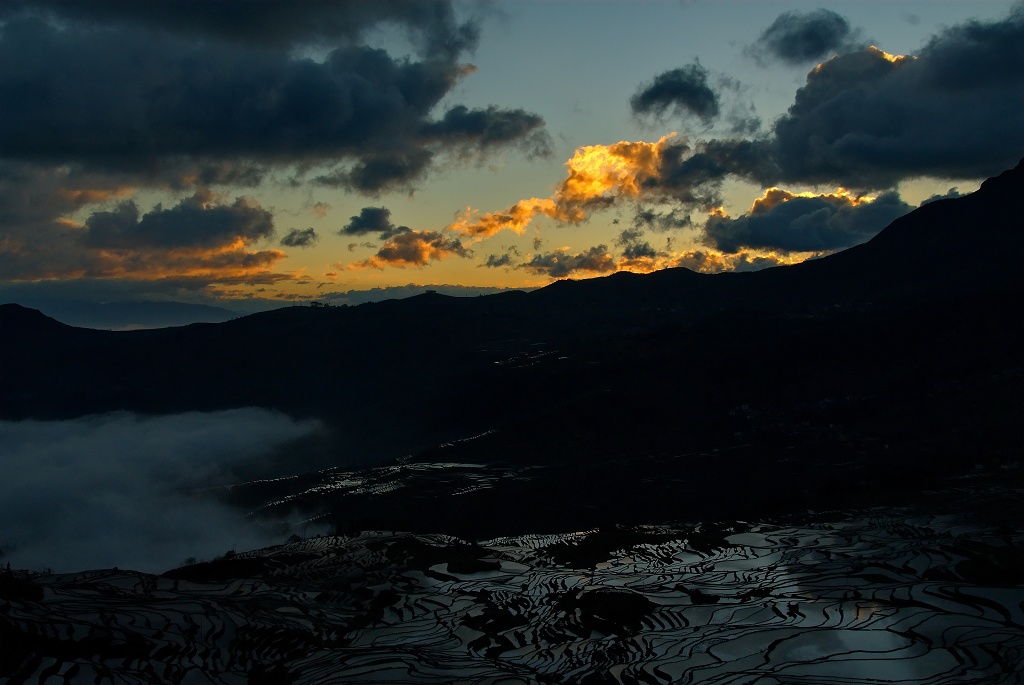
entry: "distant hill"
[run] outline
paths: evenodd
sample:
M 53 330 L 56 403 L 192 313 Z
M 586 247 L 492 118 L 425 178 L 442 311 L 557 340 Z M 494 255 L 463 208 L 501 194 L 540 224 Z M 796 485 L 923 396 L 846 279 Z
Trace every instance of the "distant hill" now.
M 445 297 L 432 291 L 407 299 L 412 307 L 433 311 L 440 307 L 454 315 L 529 315 L 535 329 L 563 330 L 556 317 L 586 318 L 591 310 L 616 320 L 643 320 L 651 308 L 669 307 L 685 317 L 700 316 L 734 309 L 795 311 L 807 307 L 907 297 L 933 297 L 939 293 L 983 291 L 1024 284 L 1024 270 L 1018 268 L 1017 257 L 1024 249 L 1024 222 L 1019 201 L 1024 193 L 1024 160 L 1018 166 L 984 182 L 978 192 L 962 197 L 932 202 L 896 220 L 868 242 L 832 255 L 795 265 L 744 273 L 698 274 L 681 267 L 645 274 L 619 272 L 606 277 L 581 280 L 564 279 L 528 294 L 514 291 L 437 305 Z M 37 308 L 51 317 L 73 326 L 119 330 L 223 322 L 241 316 L 237 311 L 203 305 L 163 302 L 93 303 L 49 300 L 38 302 Z M 373 311 L 390 316 L 397 312 L 417 318 L 406 306 L 387 301 L 363 304 L 359 315 L 332 308 L 330 315 L 365 320 Z M 296 316 L 314 316 L 323 324 L 322 312 L 297 313 L 292 309 L 276 313 L 283 321 Z M 256 316 L 262 325 L 272 320 Z
M 24 301 L 52 318 L 71 326 L 107 330 L 130 330 L 181 326 L 199 322 L 208 323 L 218 323 L 242 316 L 243 312 L 207 305 L 172 302 L 146 301 L 130 302 L 109 302 L 103 303 L 75 300 L 42 299 Z

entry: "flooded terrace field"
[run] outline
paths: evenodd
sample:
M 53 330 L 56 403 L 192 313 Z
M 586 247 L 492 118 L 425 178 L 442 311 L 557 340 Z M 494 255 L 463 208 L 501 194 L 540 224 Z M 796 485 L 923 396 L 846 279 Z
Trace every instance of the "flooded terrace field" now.
M 831 511 L 790 520 L 614 527 L 571 533 L 513 536 L 472 543 L 451 536 L 365 531 L 357 535 L 319 537 L 176 569 L 159 576 L 117 571 L 6 578 L 0 613 L 0 634 L 6 643 L 0 671 L 11 683 L 91 682 L 98 677 L 126 683 L 186 680 L 217 683 L 272 682 L 515 683 L 1020 683 L 1024 653 L 1024 531 L 951 514 L 926 513 L 916 508 L 876 508 L 862 511 Z

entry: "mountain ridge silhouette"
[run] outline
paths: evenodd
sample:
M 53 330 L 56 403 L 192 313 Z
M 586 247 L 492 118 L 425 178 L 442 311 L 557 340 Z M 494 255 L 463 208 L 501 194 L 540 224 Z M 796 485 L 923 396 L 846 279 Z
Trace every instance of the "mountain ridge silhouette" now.
M 563 279 L 529 293 L 515 291 L 471 298 L 455 298 L 431 292 L 401 300 L 417 306 L 428 301 L 453 300 L 469 302 L 485 301 L 503 312 L 505 302 L 526 295 L 520 302 L 583 305 L 587 298 L 601 298 L 601 306 L 652 303 L 690 306 L 703 311 L 692 299 L 701 296 L 719 297 L 718 307 L 781 305 L 773 287 L 790 297 L 788 305 L 819 304 L 830 297 L 859 298 L 912 294 L 927 288 L 988 287 L 994 278 L 1013 280 L 1018 270 L 999 274 L 1000 268 L 1014 264 L 1006 259 L 1024 246 L 1024 230 L 999 232 L 999 227 L 1022 221 L 1018 202 L 1024 191 L 1024 159 L 1016 167 L 984 181 L 978 191 L 965 196 L 932 201 L 894 221 L 867 242 L 836 253 L 797 264 L 779 266 L 754 272 L 697 273 L 681 266 L 644 274 L 621 271 L 607 276 L 581 280 Z M 0 321 L 5 327 L 30 325 L 31 319 L 15 313 L 24 307 L 0 304 Z M 984 239 L 996 247 L 981 260 L 976 253 L 963 250 L 964 241 Z M 237 318 L 291 316 L 277 309 Z M 384 308 L 397 306 L 390 301 L 361 304 L 356 307 Z M 332 314 L 352 308 L 329 308 Z M 814 281 L 815 288 L 808 288 L 807 280 Z

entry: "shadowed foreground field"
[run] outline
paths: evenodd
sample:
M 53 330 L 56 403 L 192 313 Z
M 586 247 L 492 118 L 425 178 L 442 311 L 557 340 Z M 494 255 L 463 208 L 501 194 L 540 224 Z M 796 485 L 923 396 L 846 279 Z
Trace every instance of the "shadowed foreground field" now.
M 972 485 L 937 493 L 930 513 L 924 507 L 834 511 L 772 521 L 614 527 L 568 534 L 508 536 L 476 544 L 443 535 L 373 532 L 341 537 L 319 537 L 179 568 L 158 576 L 115 570 L 44 576 L 7 574 L 0 585 L 0 674 L 13 683 L 97 682 L 280 683 L 392 682 L 565 683 L 1019 683 L 1024 650 L 1024 530 L 997 520 L 934 513 L 936 502 L 957 502 L 983 509 L 986 501 L 1001 500 L 1000 511 L 1022 499 L 1022 492 Z

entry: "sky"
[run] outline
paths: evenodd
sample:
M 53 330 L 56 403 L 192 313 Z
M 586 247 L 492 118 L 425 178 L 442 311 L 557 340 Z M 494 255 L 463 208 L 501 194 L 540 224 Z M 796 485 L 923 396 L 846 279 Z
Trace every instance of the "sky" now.
M 388 3 L 266 0 L 79 0 L 5 0 L 0 3 L 0 300 L 27 303 L 44 298 L 103 302 L 160 300 L 255 308 L 314 299 L 337 304 L 429 286 L 462 295 L 542 286 L 557 278 L 583 278 L 680 266 L 703 272 L 759 269 L 824 255 L 868 240 L 891 221 L 932 198 L 966 193 L 1024 157 L 1024 6 L 998 1 L 718 2 L 397 1 Z M 964 250 L 981 249 L 964 226 Z

